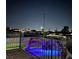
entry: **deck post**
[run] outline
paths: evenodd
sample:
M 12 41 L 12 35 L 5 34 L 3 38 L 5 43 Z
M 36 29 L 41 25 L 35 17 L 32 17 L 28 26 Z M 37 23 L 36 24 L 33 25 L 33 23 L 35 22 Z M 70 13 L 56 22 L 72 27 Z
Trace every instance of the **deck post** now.
M 21 46 L 21 45 L 22 33 L 20 31 L 20 36 L 19 45 L 19 49 L 23 48 Z

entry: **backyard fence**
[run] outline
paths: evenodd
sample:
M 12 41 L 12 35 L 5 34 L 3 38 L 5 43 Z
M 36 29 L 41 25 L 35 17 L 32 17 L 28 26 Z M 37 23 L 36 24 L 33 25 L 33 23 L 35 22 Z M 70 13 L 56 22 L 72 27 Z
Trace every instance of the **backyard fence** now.
M 29 54 L 32 54 L 30 55 L 35 56 L 39 58 L 40 59 L 65 59 L 67 54 L 66 51 L 66 46 L 62 43 L 65 41 L 55 39 L 51 38 L 53 39 L 49 39 L 40 37 L 27 37 L 29 38 L 25 37 L 22 37 L 22 35 L 18 36 L 20 37 L 11 38 L 11 37 L 6 39 L 6 49 L 8 50 L 15 49 L 19 49 L 19 48 L 24 50 L 26 52 L 24 53 L 29 52 Z

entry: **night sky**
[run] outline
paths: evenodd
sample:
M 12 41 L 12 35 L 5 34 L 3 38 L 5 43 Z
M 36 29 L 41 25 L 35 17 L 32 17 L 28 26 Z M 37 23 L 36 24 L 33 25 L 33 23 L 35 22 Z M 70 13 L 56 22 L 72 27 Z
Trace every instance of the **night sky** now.
M 10 27 L 17 28 L 25 28 L 29 29 L 27 28 L 31 29 L 40 30 L 40 27 L 43 26 L 43 13 L 45 13 L 45 29 L 49 29 L 49 27 L 52 31 L 53 30 L 56 28 L 59 30 L 63 28 L 63 26 L 70 26 L 68 27 L 72 28 L 72 0 L 6 0 L 6 25 Z

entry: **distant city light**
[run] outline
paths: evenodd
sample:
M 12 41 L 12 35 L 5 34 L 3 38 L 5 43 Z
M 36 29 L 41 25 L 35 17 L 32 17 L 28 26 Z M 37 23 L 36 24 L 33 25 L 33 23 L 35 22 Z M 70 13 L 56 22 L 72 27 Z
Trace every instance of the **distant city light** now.
M 43 29 L 43 26 L 41 26 L 41 29 Z

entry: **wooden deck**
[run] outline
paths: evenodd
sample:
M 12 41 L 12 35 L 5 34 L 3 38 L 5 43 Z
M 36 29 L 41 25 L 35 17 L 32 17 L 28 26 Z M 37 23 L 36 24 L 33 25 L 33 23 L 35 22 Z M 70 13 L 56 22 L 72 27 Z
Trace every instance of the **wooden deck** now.
M 51 59 L 51 57 L 39 57 L 39 58 L 35 56 L 33 56 L 28 52 L 25 53 L 24 50 L 20 49 L 13 49 L 11 50 L 7 50 L 6 53 L 6 59 Z M 61 59 L 61 57 L 52 57 L 52 59 Z
M 12 50 L 7 50 L 6 53 L 6 59 L 38 59 L 38 58 L 31 55 L 27 52 L 26 54 L 22 49 L 14 49 Z

